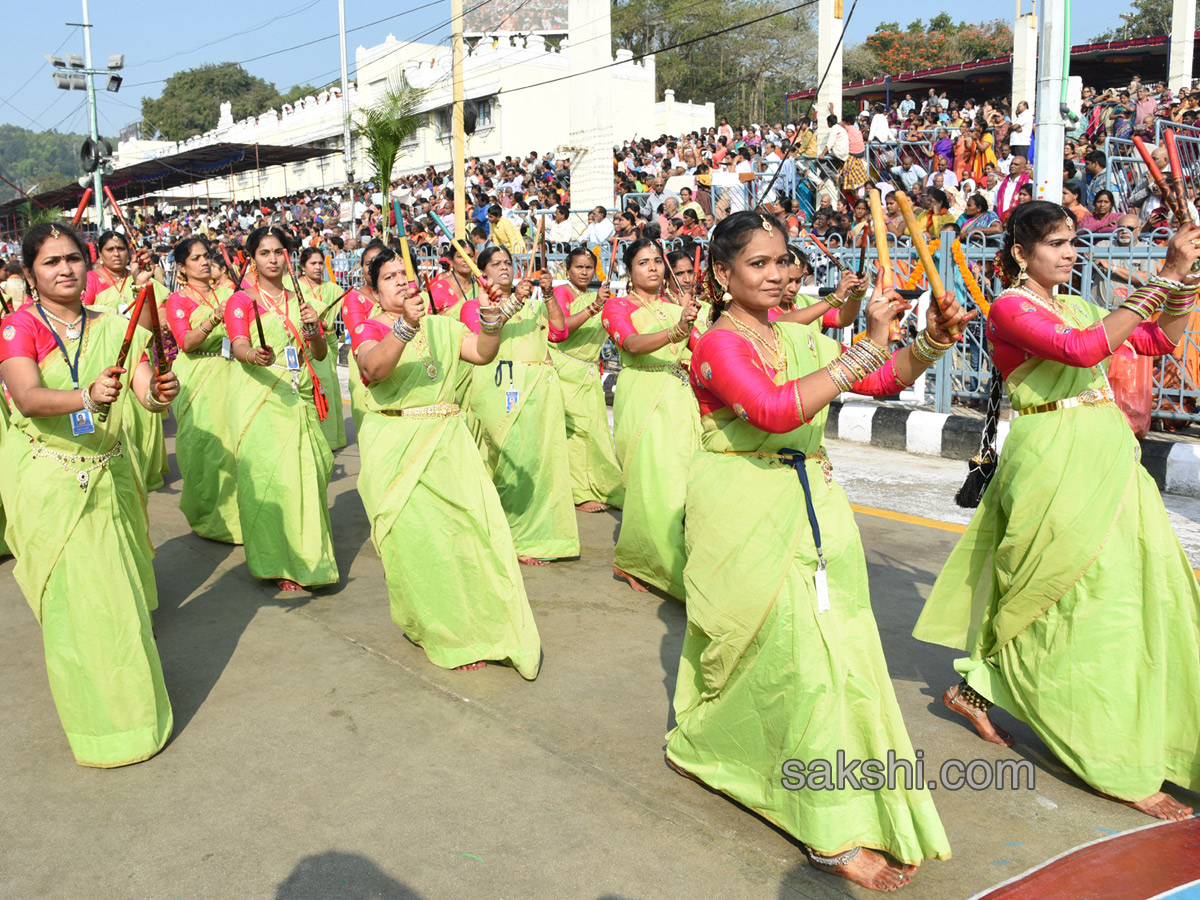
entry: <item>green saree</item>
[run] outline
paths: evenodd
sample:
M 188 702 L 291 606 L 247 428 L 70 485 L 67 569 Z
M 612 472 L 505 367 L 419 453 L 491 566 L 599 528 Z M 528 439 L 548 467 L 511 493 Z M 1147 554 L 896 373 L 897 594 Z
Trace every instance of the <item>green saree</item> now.
M 547 319 L 542 305 L 527 303 L 503 325 L 500 350 L 494 363 L 474 368 L 468 399 L 470 413 L 468 422 L 505 510 L 518 556 L 551 559 L 579 556 L 580 548 L 567 454 L 562 390 L 547 351 Z M 508 411 L 507 394 L 516 390 L 517 404 Z
M 853 514 L 842 490 L 823 469 L 825 409 L 793 433 L 771 434 L 758 430 L 726 407 L 702 418 L 702 449 L 691 464 L 686 497 L 688 560 L 684 574 L 688 618 L 674 700 L 677 725 L 668 736 L 667 755 L 677 766 L 757 813 L 822 854 L 836 854 L 859 845 L 884 851 L 906 864 L 951 856 L 948 843 L 930 794 L 923 788 L 825 790 L 814 787 L 789 790 L 782 783 L 786 761 L 835 760 L 839 750 L 849 759 L 915 759 L 898 707 L 871 608 L 864 551 Z M 776 378 L 780 384 L 817 370 L 841 353 L 838 344 L 803 325 L 776 325 L 788 359 L 787 373 Z M 828 569 L 829 609 L 820 611 L 814 583 L 817 555 L 803 490 L 795 469 L 787 461 L 733 453 L 777 453 L 783 448 L 802 451 Z
M 700 428 L 697 404 L 686 376 L 691 354 L 685 343 L 672 343 L 648 354 L 634 355 L 621 350 L 622 369 L 618 376 L 613 405 L 615 448 L 621 466 L 625 496 L 614 560 L 615 567 L 679 599 L 684 599 L 683 571 L 686 558 L 683 523 L 688 467 L 699 445 Z M 636 306 L 630 318 L 640 335 L 663 330 L 679 321 L 682 308 L 659 300 L 657 309 L 669 320 L 666 325 L 646 309 Z M 697 325 L 707 322 L 708 307 L 704 304 L 696 320 Z
M 327 341 L 328 351 L 324 360 L 312 360 L 314 369 L 324 388 L 329 405 L 329 414 L 320 427 L 331 449 L 336 451 L 346 446 L 347 442 L 344 413 L 340 383 L 337 373 L 339 342 L 333 324 L 339 310 L 331 307 L 343 293 L 336 283 L 326 281 L 321 284 L 319 291 L 314 292 L 306 282 L 300 282 L 305 298 L 321 318 Z
M 624 501 L 624 490 L 621 480 L 621 471 L 616 459 L 601 376 L 600 352 L 608 336 L 598 316 L 592 316 L 560 343 L 549 343 L 551 354 L 563 390 L 569 466 L 574 504 L 578 505 L 590 500 L 620 508 Z M 596 299 L 595 291 L 581 293 L 571 302 L 568 315 L 575 315 Z
M 71 417 L 28 418 L 14 408 L 0 448 L 0 497 L 9 516 L 7 538 L 17 558 L 14 575 L 42 628 L 47 674 L 57 711 L 78 764 L 112 768 L 145 760 L 161 750 L 172 732 L 173 720 L 149 613 L 158 606 L 143 482 L 124 446 L 126 416 L 135 404 L 126 375 L 122 378 L 125 388 L 103 424 L 96 418 L 94 434 L 72 436 Z M 115 360 L 128 323 L 118 313 L 89 309 L 79 370 L 80 384 L 91 383 Z M 39 364 L 43 386 L 59 390 L 73 389 L 69 369 L 57 348 Z M 139 359 L 149 333 L 137 330 L 129 359 Z M 81 490 L 81 470 L 89 469 L 86 490 Z
M 507 521 L 496 491 L 453 399 L 463 365 L 458 352 L 467 327 L 450 317 L 426 316 L 420 334 L 388 378 L 365 388 L 363 422 L 358 439 L 362 462 L 358 486 L 370 522 L 372 538 L 384 566 L 393 621 L 440 667 L 451 668 L 482 660 L 508 661 L 527 680 L 537 678 L 542 648 L 525 591 Z M 438 370 L 432 380 L 420 356 L 427 349 L 427 358 Z M 444 405 L 410 417 L 395 412 Z
M 1200 589 L 1152 479 L 1139 462 L 1140 448 L 1121 410 L 1112 401 L 1020 416 L 1013 422 L 994 476 L 969 526 L 941 572 L 914 631 L 916 638 L 969 652 L 954 665 L 975 690 L 1026 723 L 1070 769 L 1095 789 L 1125 800 L 1138 801 L 1159 791 L 1164 780 L 1200 791 Z M 1107 387 L 1104 372 L 1034 358 L 1017 367 L 1006 383 L 1014 409 L 1027 408 Z M 1099 320 L 1107 311 L 1070 297 L 1066 325 L 1083 328 Z
M 180 393 L 172 405 L 177 419 L 176 456 L 182 480 L 180 507 L 194 532 L 207 539 L 237 544 L 243 542 L 237 506 L 236 464 L 233 450 L 236 426 L 228 417 L 227 399 L 240 373 L 236 371 L 237 362 L 222 355 L 224 328 L 220 326 L 194 352 L 180 352 L 172 366 L 180 381 Z M 188 330 L 196 328 L 213 314 L 214 308 L 202 302 L 191 313 Z M 223 300 L 233 293 L 228 289 L 220 289 L 217 296 Z
M 237 471 L 237 503 L 248 568 L 256 579 L 289 579 L 305 587 L 336 583 L 339 577 L 333 547 L 327 497 L 334 458 L 320 426 L 313 400 L 311 376 L 301 354 L 300 368 L 290 372 L 284 365 L 285 347 L 296 347 L 296 341 L 276 314 L 263 311 L 261 321 L 267 343 L 278 355 L 271 367 L 237 364 L 228 402 L 228 415 L 238 428 L 234 446 Z M 299 315 L 292 292 L 286 294 L 291 323 L 299 330 Z M 251 343 L 258 346 L 257 329 L 251 324 Z
M 127 439 L 122 443 L 133 456 L 144 480 L 147 492 L 162 488 L 169 466 L 163 428 L 163 416 L 150 412 L 136 402 L 126 414 Z M 129 278 L 123 284 L 123 291 L 111 286 L 97 294 L 94 307 L 111 309 L 127 319 L 138 293 L 133 284 L 133 279 Z M 153 282 L 155 298 L 160 308 L 160 316 L 165 321 L 164 305 L 171 292 L 157 282 Z M 131 354 L 130 361 L 135 363 L 135 359 Z

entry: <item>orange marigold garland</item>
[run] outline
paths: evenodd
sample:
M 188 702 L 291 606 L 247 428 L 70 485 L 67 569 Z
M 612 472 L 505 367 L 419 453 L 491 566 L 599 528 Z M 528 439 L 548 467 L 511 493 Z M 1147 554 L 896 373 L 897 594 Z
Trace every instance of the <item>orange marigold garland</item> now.
M 955 240 L 952 245 L 952 255 L 964 283 L 977 307 L 986 315 L 990 308 L 974 275 L 969 268 L 960 242 Z M 905 285 L 906 290 L 914 290 L 925 274 L 920 267 L 915 266 Z M 928 244 L 930 252 L 935 253 L 940 249 L 941 241 L 939 237 Z

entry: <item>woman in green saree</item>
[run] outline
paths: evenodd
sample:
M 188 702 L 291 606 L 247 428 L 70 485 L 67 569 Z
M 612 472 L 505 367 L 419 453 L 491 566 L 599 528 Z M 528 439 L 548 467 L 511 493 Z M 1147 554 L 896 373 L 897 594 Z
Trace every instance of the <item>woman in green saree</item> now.
M 172 251 L 177 265 L 179 290 L 171 295 L 165 306 L 165 316 L 181 351 L 173 364 L 182 386 L 174 407 L 177 422 L 176 455 L 182 479 L 180 506 L 194 532 L 207 539 L 241 544 L 241 529 L 237 507 L 236 465 L 233 450 L 237 430 L 228 417 L 228 400 L 237 375 L 223 320 L 226 303 L 233 290 L 212 287 L 209 244 L 197 237 L 182 240 Z
M 147 251 L 143 250 L 133 257 L 128 239 L 123 233 L 109 231 L 102 234 L 97 242 L 99 264 L 89 275 L 84 300 L 85 304 L 103 306 L 128 318 L 136 299 L 136 295 L 147 281 L 151 282 L 155 301 L 162 306 L 171 294 L 164 285 L 152 279 Z M 129 451 L 135 455 L 149 492 L 162 487 L 169 467 L 161 416 L 147 413 L 135 403 L 127 413 L 126 428 L 129 434 L 125 443 Z M 139 324 L 148 330 L 151 326 L 149 310 L 144 307 Z
M 862 769 L 863 789 L 845 789 L 820 776 L 821 761 L 860 760 L 915 759 L 890 681 L 870 601 L 864 552 L 849 503 L 836 482 L 823 444 L 827 407 L 843 390 L 882 396 L 897 392 L 950 347 L 949 328 L 968 319 L 951 297 L 943 314 L 932 304 L 927 328 L 912 345 L 887 355 L 889 328 L 908 307 L 894 292 L 869 305 L 867 337 L 846 350 L 819 332 L 819 325 L 769 321 L 788 278 L 789 259 L 781 222 L 753 211 L 727 216 L 713 231 L 706 284 L 713 299 L 714 324 L 697 343 L 689 369 L 702 423 L 701 450 L 692 461 L 686 499 L 688 557 L 684 577 L 688 618 L 674 698 L 676 726 L 668 736 L 667 759 L 673 768 L 746 806 L 805 844 L 816 867 L 876 890 L 892 890 L 904 884 L 923 859 L 950 857 L 949 846 L 928 790 L 901 780 L 893 786 Z
M 346 447 L 347 441 L 340 383 L 337 373 L 338 350 L 339 346 L 334 323 L 338 313 L 336 302 L 344 293 L 333 280 L 325 281 L 325 259 L 319 247 L 308 247 L 301 251 L 298 260 L 300 289 L 305 300 L 312 306 L 321 322 L 327 338 L 327 352 L 323 360 L 313 360 L 314 368 L 325 390 L 329 405 L 329 414 L 321 424 L 321 429 L 332 451 Z
M 570 251 L 565 260 L 568 283 L 552 289 L 565 318 L 566 338 L 552 333 L 549 348 L 563 389 L 567 438 L 567 448 L 574 503 L 579 511 L 591 513 L 622 507 L 624 497 L 620 468 L 616 459 L 601 375 L 600 350 L 609 337 L 596 313 L 601 311 L 609 296 L 607 286 L 600 286 L 599 291 L 588 288 L 596 273 L 595 257 L 581 245 Z M 549 274 L 543 276 L 542 288 L 545 295 L 551 291 Z
M 252 230 L 245 243 L 254 265 L 247 288 L 234 294 L 226 304 L 225 323 L 235 357 L 241 365 L 228 399 L 228 415 L 238 428 L 235 449 L 237 472 L 237 503 L 248 567 L 255 578 L 275 580 L 282 592 L 335 583 L 339 573 L 333 549 L 327 494 L 334 459 L 321 430 L 312 364 L 328 352 L 315 309 L 284 287 L 285 258 L 290 238 L 276 226 Z M 255 320 L 260 320 L 266 343 L 260 346 Z
M 489 247 L 479 255 L 478 264 L 489 284 L 498 289 L 501 305 L 506 315 L 495 365 L 474 368 L 468 393 L 469 423 L 507 517 L 520 563 L 527 565 L 544 565 L 548 560 L 579 556 L 580 549 L 567 452 L 563 392 L 547 349 L 550 335 L 564 333 L 565 320 L 560 306 L 552 297 L 548 303 L 527 304 L 532 287 L 526 280 L 514 286 L 511 254 L 503 247 Z M 463 302 L 459 320 L 475 333 L 480 333 L 480 300 Z
M 1036 201 L 1020 206 L 1007 223 L 999 264 L 1014 285 L 995 299 L 985 329 L 1017 415 L 975 516 L 940 574 L 913 634 L 918 638 L 969 652 L 954 665 L 965 680 L 945 693 L 943 703 L 968 720 L 984 739 L 1007 746 L 1013 739 L 991 722 L 986 710 L 994 703 L 1027 723 L 1065 765 L 1098 792 L 1160 819 L 1183 819 L 1193 811 L 1161 791 L 1164 781 L 1200 791 L 1200 587 L 1170 524 L 1156 484 L 1140 463 L 1140 448 L 1108 385 L 1104 362 L 1127 341 L 1142 355 L 1168 354 L 1182 338 L 1198 285 L 1190 267 L 1200 255 L 1200 226 L 1186 225 L 1171 239 L 1162 272 L 1112 312 L 1053 290 L 1070 279 L 1076 257 L 1074 220 L 1057 204 Z M 992 406 L 998 408 L 1000 383 L 997 379 Z M 1155 323 L 1147 320 L 1162 305 L 1163 314 Z
M 684 599 L 683 574 L 685 559 L 683 516 L 688 469 L 699 442 L 700 427 L 695 398 L 687 383 L 687 366 L 699 332 L 695 326 L 703 306 L 690 296 L 682 307 L 663 298 L 665 264 L 661 249 L 654 241 L 639 238 L 624 250 L 624 264 L 631 281 L 628 296 L 609 298 L 604 307 L 601 323 L 620 349 L 622 368 L 617 380 L 613 406 L 615 447 L 623 475 L 625 494 L 620 530 L 614 554 L 614 574 L 626 580 L 634 590 L 645 592 L 647 583 L 680 600 Z
M 387 247 L 381 242 L 376 240 L 371 242 L 363 252 L 361 267 L 361 283 L 347 293 L 342 305 L 342 316 L 347 334 L 352 334 L 356 326 L 370 317 L 376 305 L 376 297 L 373 285 L 369 281 L 370 263 L 376 255 Z M 352 418 L 356 433 L 361 425 L 364 394 L 364 386 L 357 368 L 357 362 L 352 352 L 348 361 L 348 382 Z
M 80 301 L 86 278 L 86 247 L 82 239 L 68 227 L 40 223 L 27 231 L 21 253 L 37 297 L 36 303 L 0 322 L 0 374 L 12 400 L 11 418 L 0 446 L 0 496 L 8 516 L 7 537 L 17 558 L 14 577 L 42 627 L 48 679 L 59 716 L 78 764 L 111 768 L 145 760 L 161 750 L 171 734 L 173 718 L 150 621 L 157 599 L 143 483 L 122 443 L 123 424 L 133 403 L 159 416 L 180 388 L 173 372 L 156 377 L 142 355 L 149 334 L 139 329 L 131 337 L 128 370 L 115 365 L 129 323 L 115 311 L 86 309 Z M 122 377 L 129 370 L 129 390 L 123 390 Z
M 508 661 L 525 679 L 535 679 L 540 666 L 540 641 L 525 592 L 509 527 L 497 494 L 454 398 L 460 368 L 479 366 L 488 371 L 500 345 L 501 311 L 488 298 L 479 306 L 482 329 L 475 335 L 454 317 L 427 315 L 422 297 L 408 288 L 401 260 L 390 250 L 383 250 L 371 263 L 369 279 L 377 286 L 380 314 L 358 324 L 350 335 L 365 385 L 363 422 L 358 438 L 362 462 L 358 486 L 371 524 L 372 538 L 384 565 L 393 621 L 441 667 L 462 670 L 480 669 L 489 660 Z

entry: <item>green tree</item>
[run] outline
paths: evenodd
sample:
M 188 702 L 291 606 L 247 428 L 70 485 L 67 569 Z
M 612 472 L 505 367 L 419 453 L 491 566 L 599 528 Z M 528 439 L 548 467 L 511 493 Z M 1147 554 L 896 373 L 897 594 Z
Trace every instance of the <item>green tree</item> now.
M 1124 22 L 1114 28 L 1092 38 L 1095 42 L 1138 38 L 1171 34 L 1173 5 L 1172 0 L 1133 0 L 1129 11 L 1135 17 L 1129 21 L 1127 32 Z M 1200 0 L 1196 4 L 1198 13 L 1200 13 Z
M 162 93 L 157 99 L 146 97 L 142 98 L 143 134 L 176 141 L 214 129 L 218 123 L 221 102 L 231 102 L 234 120 L 262 113 L 315 91 L 310 85 L 295 86 L 282 96 L 274 84 L 252 75 L 235 62 L 204 65 L 175 73 L 166 80 Z
M 426 115 L 418 111 L 426 91 L 410 86 L 402 72 L 398 72 L 389 78 L 387 90 L 378 103 L 362 112 L 356 123 L 357 133 L 368 142 L 365 153 L 386 204 L 391 182 L 391 175 L 403 142 L 425 122 Z M 386 215 L 383 240 L 388 238 L 388 226 Z
M 612 8 L 613 49 L 629 49 L 636 55 L 655 53 L 657 94 L 672 88 L 679 101 L 715 102 L 719 113 L 736 122 L 760 122 L 782 120 L 784 93 L 815 80 L 815 12 L 810 8 L 790 11 L 710 38 L 705 36 L 764 16 L 795 4 L 769 0 L 614 0 Z M 663 49 L 689 41 L 695 41 L 671 50 Z
M 85 134 L 62 134 L 55 132 L 37 132 L 12 125 L 0 125 L 0 173 L 31 194 L 65 185 L 83 173 L 78 156 Z M 18 192 L 0 182 L 0 202 L 6 202 L 16 196 Z

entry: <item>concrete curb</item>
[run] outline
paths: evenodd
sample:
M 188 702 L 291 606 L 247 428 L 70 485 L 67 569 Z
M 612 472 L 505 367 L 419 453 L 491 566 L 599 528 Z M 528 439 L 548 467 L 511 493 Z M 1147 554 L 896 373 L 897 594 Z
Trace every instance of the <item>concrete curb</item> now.
M 831 403 L 825 431 L 827 437 L 912 453 L 966 461 L 978 452 L 983 426 L 982 417 L 941 414 L 894 404 L 849 401 Z M 1163 492 L 1200 498 L 1200 445 L 1176 438 L 1153 435 L 1141 440 L 1141 462 Z M 1001 449 L 1009 430 L 1009 423 L 1001 421 L 998 430 L 998 443 Z

